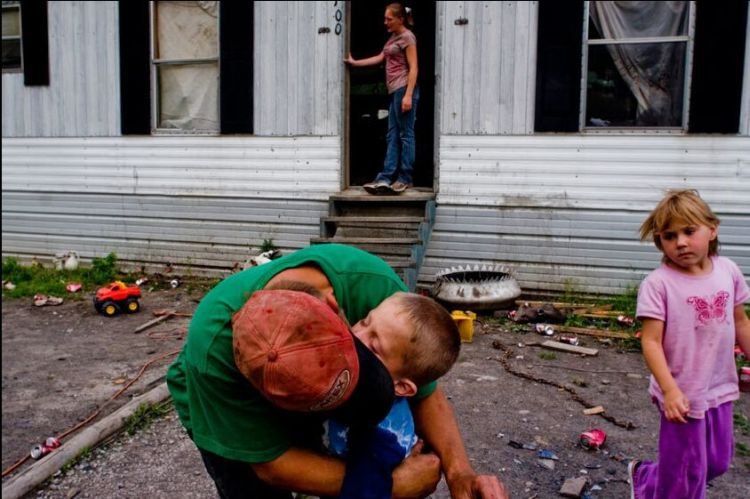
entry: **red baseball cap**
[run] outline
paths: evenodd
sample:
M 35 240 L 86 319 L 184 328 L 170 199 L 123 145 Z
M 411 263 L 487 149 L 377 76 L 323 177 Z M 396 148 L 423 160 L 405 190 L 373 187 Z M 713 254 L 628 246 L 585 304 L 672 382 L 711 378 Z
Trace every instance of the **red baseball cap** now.
M 337 418 L 350 424 L 376 424 L 386 416 L 395 400 L 392 378 L 383 364 L 365 345 L 352 334 L 347 325 L 324 301 L 306 292 L 279 289 L 256 291 L 232 319 L 234 360 L 236 365 L 245 378 L 275 406 L 289 411 L 332 411 Z

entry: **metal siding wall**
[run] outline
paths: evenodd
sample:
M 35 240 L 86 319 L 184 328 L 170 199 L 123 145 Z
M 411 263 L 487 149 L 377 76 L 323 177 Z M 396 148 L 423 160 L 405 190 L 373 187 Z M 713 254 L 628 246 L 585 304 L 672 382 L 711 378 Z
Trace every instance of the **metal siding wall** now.
M 341 82 L 343 78 L 343 32 L 337 36 L 335 29 L 335 8 L 333 2 L 275 2 L 257 1 L 255 5 L 255 105 L 254 128 L 257 135 L 284 136 L 309 135 L 337 135 L 341 133 Z M 317 33 L 320 27 L 327 27 L 331 32 Z
M 745 50 L 745 56 L 741 104 L 740 123 L 739 134 L 746 136 L 750 135 L 750 15 L 748 15 L 745 39 L 746 43 Z
M 3 108 L 2 113 L 2 136 L 7 137 L 119 136 L 119 72 L 117 2 L 108 1 L 96 2 L 66 1 L 48 3 L 49 24 L 50 86 L 24 87 L 22 73 L 2 73 Z
M 680 187 L 697 188 L 723 221 L 720 230 L 722 253 L 739 264 L 746 276 L 750 274 L 750 139 L 742 137 L 554 136 L 512 137 L 442 136 L 440 152 L 440 191 L 435 225 L 419 280 L 424 285 L 432 284 L 436 272 L 449 266 L 503 262 L 515 268 L 521 285 L 528 290 L 563 291 L 570 288 L 591 293 L 620 293 L 629 285 L 635 285 L 660 262 L 660 253 L 650 244 L 638 242 L 638 227 L 666 189 Z
M 535 69 L 537 2 L 483 2 L 462 1 L 458 2 L 440 2 L 438 9 L 438 33 L 440 37 L 439 81 L 440 131 L 444 134 L 525 134 L 533 132 L 533 114 Z M 466 18 L 469 24 L 455 25 L 457 18 Z
M 34 139 L 4 139 L 2 151 L 3 255 L 50 257 L 63 250 L 77 250 L 85 259 L 115 251 L 122 260 L 149 262 L 169 261 L 176 264 L 229 269 L 236 261 L 242 261 L 267 238 L 285 251 L 308 246 L 310 238 L 319 235 L 319 219 L 327 213 L 329 195 L 340 188 L 340 154 L 338 137 L 274 138 L 246 137 L 128 137 L 122 138 Z
M 3 141 L 2 158 L 3 191 L 65 192 L 151 194 L 181 196 L 262 197 L 267 198 L 326 200 L 330 193 L 339 191 L 341 172 L 339 142 L 337 137 L 296 137 L 292 138 L 244 137 L 123 137 L 119 138 L 37 139 L 7 139 Z
M 440 183 L 439 204 L 596 209 L 641 209 L 658 201 L 664 188 L 696 187 L 717 211 L 746 214 L 750 209 L 750 140 L 744 137 L 647 136 L 537 135 L 533 136 L 442 136 L 440 143 Z

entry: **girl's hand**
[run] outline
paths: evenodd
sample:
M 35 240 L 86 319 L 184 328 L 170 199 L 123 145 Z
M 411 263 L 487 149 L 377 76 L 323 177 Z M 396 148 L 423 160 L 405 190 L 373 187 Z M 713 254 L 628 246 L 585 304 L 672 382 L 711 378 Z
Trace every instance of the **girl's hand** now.
M 664 393 L 664 412 L 667 419 L 671 422 L 676 422 L 687 423 L 686 415 L 689 410 L 689 400 L 684 395 L 679 388 L 674 388 L 674 389 Z
M 410 96 L 404 95 L 401 102 L 401 113 L 405 113 L 411 110 L 412 108 L 412 97 Z
M 355 61 L 352 56 L 351 53 L 348 53 L 347 57 L 343 60 L 344 63 L 352 65 Z

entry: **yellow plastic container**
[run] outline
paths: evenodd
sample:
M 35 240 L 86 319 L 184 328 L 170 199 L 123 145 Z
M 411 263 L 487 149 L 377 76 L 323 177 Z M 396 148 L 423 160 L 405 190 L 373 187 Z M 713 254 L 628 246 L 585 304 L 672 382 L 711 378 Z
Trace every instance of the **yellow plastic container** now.
M 470 311 L 452 311 L 451 315 L 458 328 L 462 342 L 473 342 L 474 325 L 474 321 L 477 317 L 475 313 Z

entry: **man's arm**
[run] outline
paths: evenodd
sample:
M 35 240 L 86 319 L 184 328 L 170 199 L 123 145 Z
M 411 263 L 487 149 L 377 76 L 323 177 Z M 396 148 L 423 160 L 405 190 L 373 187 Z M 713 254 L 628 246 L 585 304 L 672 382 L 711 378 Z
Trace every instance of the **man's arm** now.
M 508 496 L 504 486 L 497 477 L 490 475 L 478 475 L 471 466 L 460 433 L 452 408 L 440 386 L 431 395 L 415 403 L 412 407 L 418 434 L 434 449 L 440 459 L 441 465 L 453 498 L 458 499 L 482 498 L 487 499 L 507 499 Z
M 340 494 L 345 472 L 345 465 L 343 461 L 300 448 L 291 448 L 274 460 L 266 463 L 251 464 L 254 471 L 261 480 L 274 487 L 318 496 L 336 496 Z M 393 473 L 393 497 L 424 497 L 433 492 L 439 479 L 440 462 L 434 454 L 422 454 L 407 458 Z

